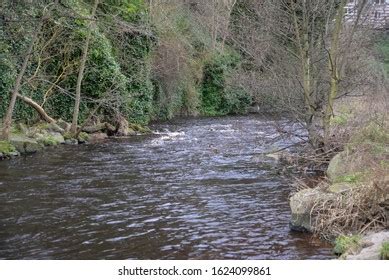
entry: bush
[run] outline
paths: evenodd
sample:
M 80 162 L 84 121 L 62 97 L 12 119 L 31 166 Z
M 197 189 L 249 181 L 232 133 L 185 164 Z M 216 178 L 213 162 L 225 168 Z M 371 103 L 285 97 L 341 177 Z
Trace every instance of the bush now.
M 230 87 L 227 86 L 226 81 L 228 76 L 237 66 L 240 60 L 239 54 L 231 51 L 227 51 L 224 53 L 220 53 L 212 57 L 205 65 L 201 91 L 202 95 L 201 104 L 202 114 L 211 116 L 245 113 L 246 109 L 251 103 L 251 97 L 242 89 L 234 86 Z

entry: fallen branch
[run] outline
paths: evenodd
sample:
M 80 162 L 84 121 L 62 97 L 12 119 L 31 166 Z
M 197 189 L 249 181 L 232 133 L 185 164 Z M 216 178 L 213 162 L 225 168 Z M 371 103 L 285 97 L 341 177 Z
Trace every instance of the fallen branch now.
M 55 123 L 56 121 L 48 115 L 42 107 L 37 103 L 30 98 L 22 95 L 18 93 L 16 96 L 27 104 L 34 108 L 38 113 L 42 119 L 49 123 Z

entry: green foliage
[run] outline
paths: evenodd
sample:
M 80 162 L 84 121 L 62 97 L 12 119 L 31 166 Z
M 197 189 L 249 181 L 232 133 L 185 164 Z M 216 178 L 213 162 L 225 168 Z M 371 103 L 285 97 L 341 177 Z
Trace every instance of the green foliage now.
M 220 53 L 212 57 L 205 65 L 201 91 L 202 95 L 202 113 L 206 115 L 215 116 L 220 115 L 244 113 L 247 108 L 251 103 L 251 98 L 244 90 L 234 87 L 227 88 L 226 81 L 227 76 L 236 68 L 239 62 L 239 57 L 237 53 L 233 52 L 228 52 L 224 53 Z
M 102 99 L 106 100 L 96 114 L 101 118 L 110 121 L 119 113 L 133 123 L 147 124 L 151 119 L 169 119 L 178 115 L 218 115 L 243 113 L 252 100 L 240 87 L 230 86 L 226 82 L 239 63 L 240 56 L 226 46 L 224 51 L 213 54 L 209 47 L 211 41 L 209 31 L 203 27 L 184 9 L 172 10 L 171 25 L 163 23 L 159 26 L 151 26 L 147 13 L 147 6 L 144 0 L 107 0 L 99 3 L 98 20 L 91 31 L 91 39 L 82 89 L 79 122 L 83 122 L 91 111 Z M 91 12 L 93 0 L 64 0 L 43 25 L 25 74 L 23 86 L 20 93 L 29 97 L 42 106 L 51 117 L 71 122 L 73 111 L 75 90 L 82 47 L 89 31 L 89 21 L 85 19 Z M 31 34 L 38 26 L 40 16 L 47 1 L 39 0 L 29 5 L 22 1 L 5 0 L 5 4 L 0 9 L 0 16 L 16 19 L 6 23 L 6 28 L 0 29 L 0 118 L 4 117 L 13 85 L 27 49 L 31 41 Z M 171 56 L 167 61 L 177 63 L 176 58 L 180 58 L 179 67 L 165 79 L 160 75 L 153 73 L 153 60 L 158 52 L 157 41 L 167 43 Z M 27 123 L 33 123 L 40 119 L 33 108 L 18 100 L 14 112 L 14 119 L 23 120 Z M 60 17 L 64 10 L 76 17 Z
M 350 236 L 341 235 L 336 238 L 335 242 L 334 253 L 338 255 L 341 255 L 347 252 L 352 250 L 352 251 L 356 250 L 361 246 L 361 242 L 362 238 L 358 235 L 354 235 Z
M 381 247 L 380 254 L 381 259 L 384 260 L 389 260 L 389 242 L 384 242 Z
M 11 153 L 16 152 L 16 148 L 10 143 L 7 141 L 0 141 L 0 153 L 6 156 L 10 155 Z

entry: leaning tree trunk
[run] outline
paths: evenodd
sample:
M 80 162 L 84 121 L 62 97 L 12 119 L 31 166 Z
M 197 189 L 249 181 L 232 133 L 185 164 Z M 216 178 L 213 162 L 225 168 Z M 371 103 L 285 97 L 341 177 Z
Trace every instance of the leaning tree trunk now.
M 49 123 L 55 123 L 56 121 L 48 115 L 45 111 L 40 105 L 30 98 L 19 94 L 17 94 L 17 98 L 21 99 L 23 101 L 30 106 L 35 109 L 42 119 Z
M 79 111 L 81 99 L 81 90 L 82 82 L 84 75 L 85 67 L 87 59 L 89 47 L 91 36 L 93 24 L 98 4 L 99 4 L 99 0 L 95 0 L 91 16 L 90 23 L 88 27 L 88 31 L 85 43 L 83 47 L 82 56 L 80 63 L 80 66 L 77 81 L 76 89 L 75 104 L 74 109 L 71 129 L 71 133 L 75 135 L 77 134 L 78 119 L 79 115 Z

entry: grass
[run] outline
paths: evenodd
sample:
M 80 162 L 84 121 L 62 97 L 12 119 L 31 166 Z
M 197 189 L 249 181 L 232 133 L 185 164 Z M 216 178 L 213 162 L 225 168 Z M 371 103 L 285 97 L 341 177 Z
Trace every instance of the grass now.
M 389 242 L 384 242 L 382 245 L 380 252 L 381 259 L 384 260 L 389 260 Z
M 338 255 L 342 255 L 347 252 L 352 251 L 354 251 L 358 250 L 361 246 L 361 240 L 362 240 L 361 236 L 357 235 L 347 236 L 345 235 L 341 235 L 336 238 L 335 242 L 334 253 Z

